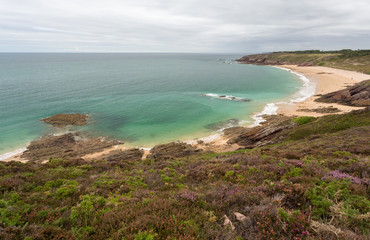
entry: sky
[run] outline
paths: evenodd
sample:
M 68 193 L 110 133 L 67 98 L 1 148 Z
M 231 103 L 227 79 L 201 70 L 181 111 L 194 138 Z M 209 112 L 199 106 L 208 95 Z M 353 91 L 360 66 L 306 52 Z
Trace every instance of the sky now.
M 353 49 L 370 49 L 370 0 L 193 0 L 0 0 L 0 52 L 175 52 L 198 53 L 251 53 L 275 51 L 315 49 L 332 50 L 348 48 Z

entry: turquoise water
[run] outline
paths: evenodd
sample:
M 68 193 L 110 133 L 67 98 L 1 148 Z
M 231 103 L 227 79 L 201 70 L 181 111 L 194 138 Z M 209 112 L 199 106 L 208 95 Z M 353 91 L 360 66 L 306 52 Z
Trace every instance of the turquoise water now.
M 38 120 L 59 113 L 91 113 L 90 124 L 82 128 L 97 136 L 107 136 L 123 140 L 133 146 L 151 146 L 156 143 L 193 138 L 209 135 L 216 128 L 211 125 L 221 126 L 220 122 L 236 119 L 252 122 L 251 115 L 262 110 L 266 103 L 273 102 L 293 95 L 302 84 L 298 77 L 286 71 L 266 66 L 257 66 L 237 64 L 230 61 L 242 56 L 240 55 L 194 54 L 40 54 L 11 54 L 1 53 L 0 61 L 0 154 L 23 147 L 30 141 L 53 131 L 51 127 Z M 210 94 L 229 95 L 253 100 L 249 102 L 223 100 L 201 95 Z

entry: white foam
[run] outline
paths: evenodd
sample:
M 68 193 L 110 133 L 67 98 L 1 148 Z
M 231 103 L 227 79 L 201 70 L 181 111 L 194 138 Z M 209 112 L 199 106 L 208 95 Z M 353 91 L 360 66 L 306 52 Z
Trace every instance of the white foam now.
M 238 97 L 231 95 L 221 95 L 213 93 L 206 93 L 208 94 L 203 94 L 200 96 L 205 96 L 218 99 L 221 99 L 233 101 L 238 101 L 245 102 L 250 101 L 244 98 Z
M 198 141 L 202 141 L 206 143 L 210 143 L 221 138 L 222 135 L 220 133 L 216 133 L 218 134 L 215 134 L 204 137 L 196 139 L 192 139 L 190 140 L 184 141 L 185 143 L 193 145 L 198 143 Z
M 296 103 L 304 101 L 315 94 L 316 88 L 316 84 L 309 80 L 307 77 L 300 73 L 295 72 L 289 69 L 281 67 L 273 66 L 273 67 L 287 71 L 298 76 L 299 78 L 303 83 L 303 84 L 299 91 L 293 97 L 289 102 L 292 103 Z
M 262 116 L 265 115 L 275 115 L 277 114 L 277 110 L 278 108 L 275 103 L 268 103 L 263 110 L 263 111 L 252 116 L 252 119 L 254 119 L 254 122 L 248 127 L 253 127 L 261 125 L 259 124 L 266 121 Z
M 6 153 L 0 155 L 0 161 L 4 160 L 16 155 L 21 153 L 25 151 L 26 150 L 28 149 L 26 148 L 22 148 Z
M 259 126 L 260 124 L 261 123 L 267 121 L 261 116 L 266 115 L 275 115 L 277 114 L 278 106 L 276 105 L 285 104 L 292 104 L 304 101 L 315 94 L 316 88 L 316 84 L 312 82 L 306 77 L 302 74 L 295 72 L 290 69 L 284 68 L 283 67 L 271 66 L 273 67 L 287 71 L 298 76 L 299 78 L 303 83 L 303 84 L 299 91 L 295 94 L 294 94 L 292 99 L 287 102 L 268 103 L 262 112 L 254 115 L 252 117 L 255 121 L 249 126 L 252 127 Z

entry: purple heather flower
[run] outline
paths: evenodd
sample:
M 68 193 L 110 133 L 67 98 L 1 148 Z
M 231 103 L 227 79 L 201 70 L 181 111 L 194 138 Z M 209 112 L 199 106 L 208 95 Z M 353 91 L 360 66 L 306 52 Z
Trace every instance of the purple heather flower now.
M 332 178 L 341 180 L 343 179 L 347 179 L 353 182 L 354 183 L 358 184 L 365 183 L 366 185 L 366 181 L 362 180 L 361 179 L 357 177 L 353 177 L 350 175 L 346 173 L 343 173 L 338 170 L 334 170 L 326 174 L 322 179 L 323 180 L 329 179 Z

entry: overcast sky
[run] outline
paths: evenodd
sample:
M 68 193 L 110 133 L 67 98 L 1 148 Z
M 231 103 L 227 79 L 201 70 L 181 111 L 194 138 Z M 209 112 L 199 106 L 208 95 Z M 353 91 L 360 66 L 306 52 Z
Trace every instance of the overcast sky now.
M 370 49 L 370 0 L 193 0 L 0 0 L 0 52 L 212 52 L 249 53 L 271 51 L 309 49 L 318 49 L 329 50 L 346 48 L 359 49 Z

